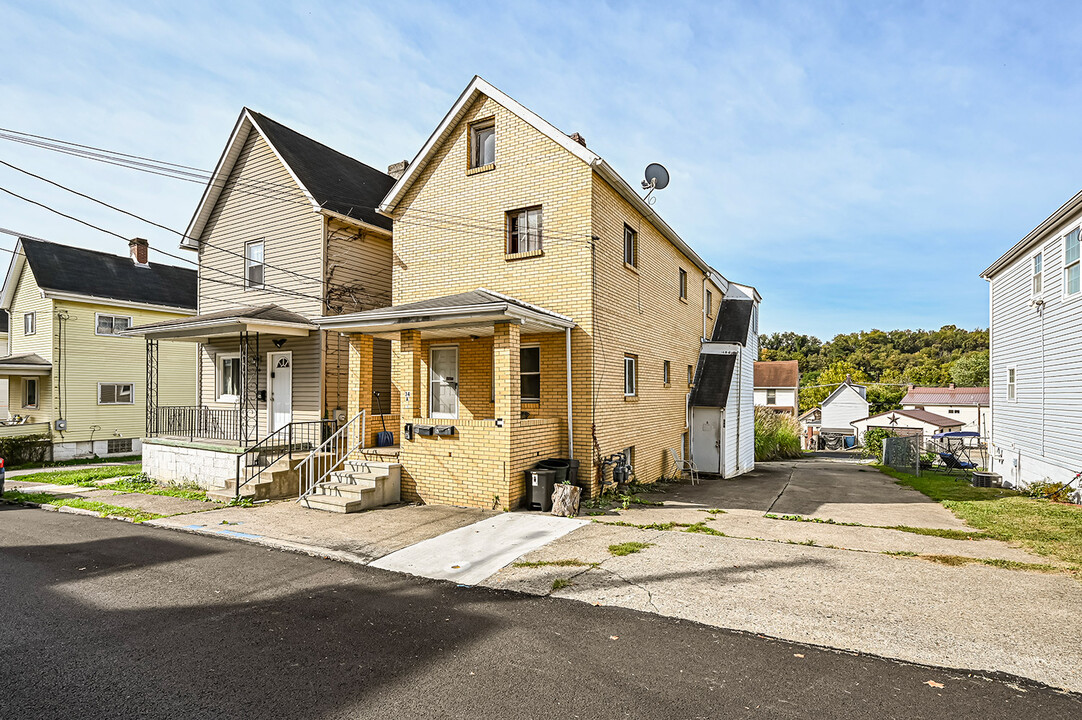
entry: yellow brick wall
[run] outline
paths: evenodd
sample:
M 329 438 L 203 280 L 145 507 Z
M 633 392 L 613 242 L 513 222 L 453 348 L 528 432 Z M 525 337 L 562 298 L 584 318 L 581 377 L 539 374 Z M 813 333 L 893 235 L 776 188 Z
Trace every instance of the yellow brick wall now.
M 593 178 L 593 232 L 597 237 L 595 326 L 598 337 L 596 364 L 598 399 L 596 410 L 598 443 L 604 455 L 632 446 L 637 480 L 648 483 L 657 479 L 668 469 L 667 449 L 682 449 L 686 427 L 687 367 L 696 365 L 703 331 L 703 273 L 598 175 Z M 626 267 L 623 258 L 624 223 L 638 231 L 638 269 Z M 623 361 L 626 353 L 638 356 L 637 396 L 625 399 Z M 688 274 L 686 302 L 679 297 L 679 271 L 682 267 Z M 715 312 L 722 295 L 720 288 L 708 280 Z M 670 384 L 663 384 L 663 361 L 670 361 Z M 707 332 L 711 332 L 714 318 L 711 312 Z

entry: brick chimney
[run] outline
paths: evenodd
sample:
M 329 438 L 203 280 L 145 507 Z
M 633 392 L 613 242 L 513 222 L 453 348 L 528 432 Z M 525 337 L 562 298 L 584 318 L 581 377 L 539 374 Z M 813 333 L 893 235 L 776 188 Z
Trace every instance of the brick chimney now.
M 402 177 L 409 165 L 409 160 L 404 160 L 388 166 L 387 170 L 387 174 L 397 180 Z
M 149 244 L 148 240 L 141 238 L 134 238 L 129 241 L 130 254 L 134 263 L 144 266 L 148 264 L 148 256 Z
M 578 133 L 579 132 L 575 132 L 569 135 L 570 139 L 578 143 L 584 147 L 588 146 L 587 145 L 585 138 Z

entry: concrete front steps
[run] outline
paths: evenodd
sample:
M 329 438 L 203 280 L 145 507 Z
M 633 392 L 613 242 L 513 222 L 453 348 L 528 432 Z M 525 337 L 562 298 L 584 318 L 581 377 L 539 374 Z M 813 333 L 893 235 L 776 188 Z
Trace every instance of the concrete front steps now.
M 302 504 L 309 508 L 341 513 L 351 513 L 400 502 L 401 465 L 397 463 L 365 460 L 349 460 L 344 463 L 344 470 L 332 472 L 327 481 L 316 487 L 312 493 L 301 500 Z
M 282 458 L 271 465 L 260 474 L 258 478 L 240 487 L 240 497 L 258 501 L 287 498 L 296 498 L 299 494 L 299 473 L 298 468 L 304 457 L 296 456 L 292 458 Z M 209 499 L 221 502 L 231 502 L 236 496 L 236 480 L 229 480 L 224 487 L 208 490 L 207 495 Z

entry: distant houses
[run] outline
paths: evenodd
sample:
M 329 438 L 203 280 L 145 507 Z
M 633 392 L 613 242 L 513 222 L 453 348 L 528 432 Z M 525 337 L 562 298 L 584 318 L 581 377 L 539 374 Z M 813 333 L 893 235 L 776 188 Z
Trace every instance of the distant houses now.
M 799 410 L 799 361 L 762 361 L 754 363 L 754 405 L 769 407 L 780 413 L 784 413 L 797 417 Z
M 951 420 L 953 425 L 960 423 L 962 431 L 985 433 L 989 425 L 990 403 L 990 392 L 988 387 L 957 387 L 952 383 L 947 387 L 926 387 L 909 385 L 907 393 L 901 402 L 903 410 L 924 410 Z

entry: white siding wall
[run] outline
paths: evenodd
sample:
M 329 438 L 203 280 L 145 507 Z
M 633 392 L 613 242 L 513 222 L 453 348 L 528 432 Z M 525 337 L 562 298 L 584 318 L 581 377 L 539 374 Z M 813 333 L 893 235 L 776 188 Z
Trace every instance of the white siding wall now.
M 791 388 L 789 389 L 780 388 L 775 389 L 776 399 L 773 405 L 788 407 L 796 407 L 796 390 Z M 768 405 L 767 400 L 767 388 L 754 388 L 754 405 Z
M 742 352 L 741 364 L 742 372 L 742 395 L 740 399 L 740 417 L 739 462 L 738 473 L 754 470 L 754 399 L 753 395 L 754 383 L 754 363 L 759 359 L 758 330 L 758 318 L 759 308 L 757 303 L 753 310 L 752 321 L 746 346 Z
M 852 387 L 845 386 L 837 395 L 822 405 L 822 428 L 835 430 L 852 428 L 851 423 L 869 415 L 869 403 Z
M 991 320 L 991 442 L 994 459 L 992 469 L 1003 474 L 1005 480 L 1023 482 L 1049 478 L 1058 481 L 1070 480 L 1082 467 L 1082 384 L 1082 293 L 1068 298 L 1063 296 L 1063 235 L 1079 224 L 1079 213 L 1049 231 L 1044 243 L 997 274 L 990 282 Z M 1037 250 L 1043 252 L 1043 308 L 1031 305 L 1032 259 Z M 1007 399 L 1007 370 L 1016 367 L 1016 400 Z
M 984 407 L 979 409 L 975 406 L 938 405 L 929 404 L 913 405 L 903 405 L 903 409 L 923 409 L 965 424 L 961 430 L 975 432 L 979 430 L 986 433 L 988 408 Z M 959 411 L 953 414 L 952 410 Z

